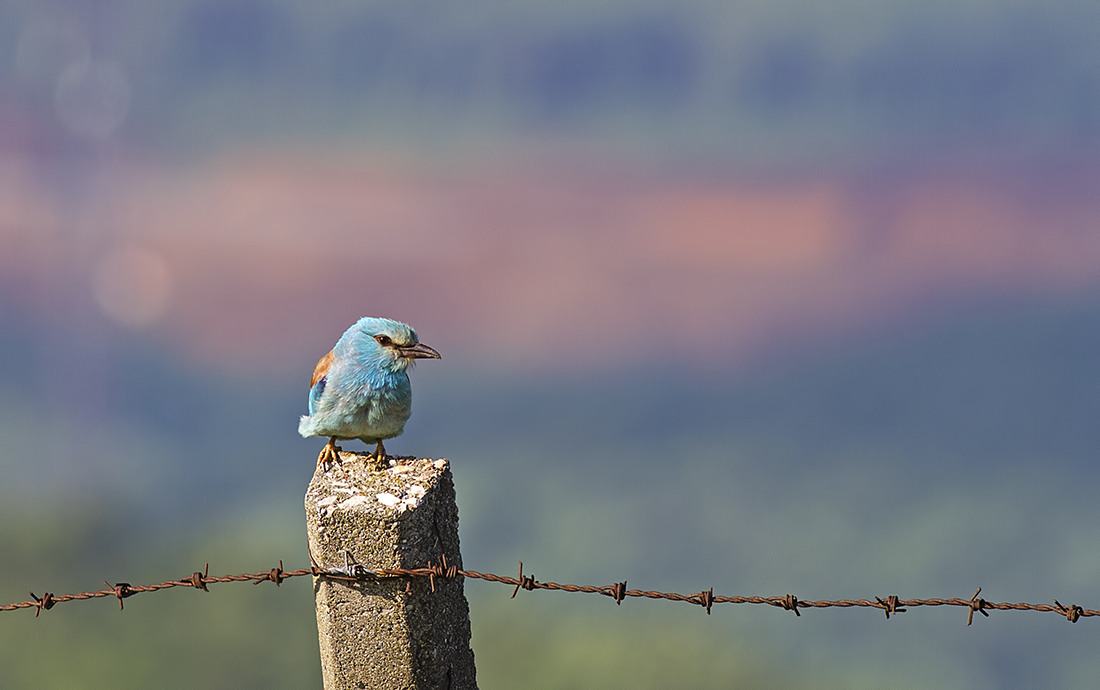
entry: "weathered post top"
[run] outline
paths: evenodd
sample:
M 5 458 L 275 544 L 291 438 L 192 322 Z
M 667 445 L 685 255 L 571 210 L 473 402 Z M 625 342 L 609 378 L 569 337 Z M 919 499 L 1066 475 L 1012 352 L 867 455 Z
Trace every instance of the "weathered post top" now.
M 367 579 L 348 584 L 317 577 L 314 582 L 324 690 L 378 689 L 476 688 L 468 605 L 463 593 L 463 578 L 434 578 L 434 593 L 427 578 L 395 578 Z M 412 569 L 442 562 L 462 568 L 457 525 L 458 517 L 453 481 L 447 460 L 390 458 L 388 467 L 378 467 L 367 453 L 341 453 L 341 463 L 316 472 L 305 495 L 309 548 L 319 567 L 330 568 L 356 563 L 368 569 L 397 568 Z

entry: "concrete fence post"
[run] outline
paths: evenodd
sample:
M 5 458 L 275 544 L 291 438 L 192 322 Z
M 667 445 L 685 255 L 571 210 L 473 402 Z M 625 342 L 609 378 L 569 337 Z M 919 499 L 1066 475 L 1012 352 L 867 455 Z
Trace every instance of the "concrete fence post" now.
M 463 578 L 434 578 L 434 593 L 429 578 L 387 578 L 346 583 L 314 577 L 314 588 L 324 690 L 395 689 L 476 689 L 468 604 L 463 594 Z M 310 553 L 322 569 L 356 563 L 368 569 L 426 567 L 446 559 L 447 564 L 462 567 L 458 533 L 458 515 L 452 475 L 446 460 L 404 459 L 380 469 L 366 453 L 342 453 L 342 463 L 315 473 L 305 497 Z

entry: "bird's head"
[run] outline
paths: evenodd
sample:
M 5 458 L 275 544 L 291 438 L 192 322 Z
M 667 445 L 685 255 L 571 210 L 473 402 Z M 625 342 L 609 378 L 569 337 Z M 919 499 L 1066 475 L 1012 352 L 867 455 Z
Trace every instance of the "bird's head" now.
M 388 319 L 372 317 L 364 317 L 358 321 L 353 328 L 359 348 L 375 357 L 379 362 L 396 371 L 402 371 L 408 368 L 415 359 L 426 358 L 440 359 L 440 354 L 432 348 L 420 343 L 416 332 L 406 324 Z

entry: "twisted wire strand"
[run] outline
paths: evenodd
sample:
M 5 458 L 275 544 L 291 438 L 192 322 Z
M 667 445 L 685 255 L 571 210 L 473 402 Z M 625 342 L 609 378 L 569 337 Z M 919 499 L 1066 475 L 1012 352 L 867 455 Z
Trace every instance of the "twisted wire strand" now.
M 209 564 L 187 577 L 149 585 L 132 585 L 123 581 L 112 585 L 104 580 L 105 589 L 80 593 L 55 595 L 47 591 L 41 597 L 30 592 L 31 599 L 0 606 L 0 612 L 34 608 L 36 616 L 60 603 L 114 596 L 123 610 L 123 599 L 137 594 L 160 591 L 177 587 L 188 587 L 209 591 L 206 585 L 234 582 L 273 582 L 278 586 L 284 580 L 307 575 L 336 582 L 350 583 L 379 578 L 428 578 L 433 592 L 437 579 L 469 578 L 513 586 L 513 599 L 520 589 L 600 594 L 612 598 L 619 604 L 627 598 L 659 599 L 689 603 L 703 607 L 709 615 L 714 604 L 763 604 L 800 614 L 799 609 L 860 607 L 882 610 L 888 619 L 912 608 L 949 606 L 967 608 L 967 625 L 971 625 L 975 611 L 988 618 L 990 610 L 1036 611 L 1056 613 L 1074 623 L 1084 617 L 1100 616 L 1100 610 L 1085 609 L 1074 604 L 1066 606 L 1054 599 L 1052 604 L 991 602 L 979 597 L 980 588 L 969 598 L 901 599 L 894 595 L 875 599 L 803 600 L 789 594 L 778 596 L 735 596 L 715 595 L 711 589 L 693 594 L 627 589 L 625 581 L 603 586 L 564 584 L 537 581 L 533 576 L 524 574 L 522 561 L 516 577 L 460 569 L 447 563 L 445 556 L 440 564 L 410 569 L 395 568 L 369 569 L 357 565 L 352 568 L 321 568 L 314 563 L 308 568 L 285 571 L 281 560 L 277 567 L 264 572 L 219 576 L 209 576 Z

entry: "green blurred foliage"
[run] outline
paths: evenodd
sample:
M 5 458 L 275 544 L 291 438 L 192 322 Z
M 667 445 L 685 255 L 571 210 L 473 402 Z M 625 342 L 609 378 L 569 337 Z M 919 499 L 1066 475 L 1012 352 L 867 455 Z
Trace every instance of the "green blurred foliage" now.
M 309 579 L 301 578 L 284 582 L 276 593 L 273 586 L 238 584 L 212 586 L 209 593 L 181 588 L 129 597 L 122 612 L 113 598 L 61 603 L 34 619 L 33 609 L 2 613 L 0 624 L 0 688 L 299 688 L 320 687 L 319 658 Z M 210 559 L 212 575 L 250 572 L 273 567 L 272 554 L 290 555 L 302 550 L 292 537 L 301 532 L 276 519 L 274 528 L 242 520 L 231 525 L 210 525 L 198 535 L 162 540 L 143 535 L 122 515 L 81 508 L 39 505 L 14 515 L 6 511 L 0 527 L 3 578 L 0 582 L 0 597 L 5 603 L 27 599 L 28 587 L 40 596 L 47 590 L 55 594 L 102 589 L 102 580 L 146 584 L 184 577 Z
M 683 615 L 669 615 L 668 607 L 651 607 L 633 600 L 618 607 L 602 596 L 557 593 L 521 593 L 523 601 L 508 600 L 508 590 L 485 592 L 479 586 L 473 599 L 476 615 L 473 620 L 474 644 L 480 688 L 527 688 L 533 690 L 556 688 L 698 688 L 806 688 L 812 685 L 768 664 L 762 656 L 752 654 L 744 639 L 729 636 L 726 629 L 697 610 L 689 610 L 697 620 L 688 622 Z M 843 687 L 821 683 L 811 687 Z
M 211 585 L 209 594 L 183 588 L 130 596 L 120 612 L 113 598 L 62 603 L 34 618 L 33 609 L 0 613 L 0 688 L 166 688 L 222 687 L 267 689 L 320 687 L 319 655 L 309 578 L 293 578 L 280 585 L 236 583 Z M 482 688 L 642 687 L 749 688 L 810 687 L 771 669 L 741 649 L 713 619 L 690 624 L 665 612 L 615 607 L 591 597 L 562 606 L 551 598 L 509 600 L 509 588 L 485 583 L 467 583 L 473 601 L 474 645 Z M 208 558 L 214 575 L 263 570 L 277 554 L 301 556 L 301 526 L 295 516 L 253 515 L 203 528 L 201 537 L 172 540 L 126 540 L 127 553 L 118 553 L 118 537 L 135 535 L 124 518 L 78 508 L 47 510 L 39 505 L 30 521 L 6 515 L 0 530 L 0 552 L 5 553 L 0 597 L 5 603 L 26 598 L 23 586 L 57 594 L 96 589 L 103 574 L 143 585 L 182 576 Z

